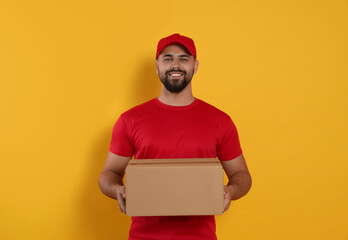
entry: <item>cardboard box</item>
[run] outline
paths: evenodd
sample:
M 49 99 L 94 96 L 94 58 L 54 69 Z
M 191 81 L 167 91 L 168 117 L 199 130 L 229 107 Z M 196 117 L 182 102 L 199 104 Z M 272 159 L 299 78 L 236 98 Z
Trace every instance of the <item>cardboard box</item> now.
M 196 158 L 191 159 L 144 159 L 130 160 L 126 170 L 125 182 L 126 184 L 126 214 L 129 216 L 162 216 L 195 215 L 218 215 L 223 213 L 224 203 L 224 194 L 223 171 L 222 166 L 218 160 L 214 158 Z

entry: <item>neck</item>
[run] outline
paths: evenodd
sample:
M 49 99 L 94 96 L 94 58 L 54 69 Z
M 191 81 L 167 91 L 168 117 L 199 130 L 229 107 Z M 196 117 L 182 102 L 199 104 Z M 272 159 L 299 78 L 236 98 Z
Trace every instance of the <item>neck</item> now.
M 183 89 L 180 93 L 172 93 L 167 90 L 162 83 L 161 93 L 159 97 L 158 98 L 159 101 L 165 104 L 173 106 L 186 106 L 191 104 L 195 99 L 192 93 L 191 85 L 191 81 L 186 87 L 187 88 Z

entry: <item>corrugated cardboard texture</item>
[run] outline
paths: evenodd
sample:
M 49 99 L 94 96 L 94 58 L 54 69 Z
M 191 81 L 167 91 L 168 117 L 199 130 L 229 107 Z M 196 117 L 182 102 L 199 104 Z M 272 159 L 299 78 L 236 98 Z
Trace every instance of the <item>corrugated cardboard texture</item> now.
M 222 167 L 218 160 L 213 159 L 151 159 L 131 160 L 126 169 L 126 212 L 128 216 L 163 216 L 186 215 L 215 215 L 222 214 L 223 210 L 223 197 L 224 193 L 223 184 L 223 172 Z

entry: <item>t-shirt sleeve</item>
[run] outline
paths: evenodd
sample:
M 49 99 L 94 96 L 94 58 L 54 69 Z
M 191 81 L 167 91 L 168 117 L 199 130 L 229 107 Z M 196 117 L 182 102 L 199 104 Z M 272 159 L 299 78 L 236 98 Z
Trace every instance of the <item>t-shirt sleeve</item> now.
M 242 150 L 240 144 L 238 133 L 236 127 L 231 118 L 228 118 L 228 120 L 224 122 L 221 133 L 217 150 L 217 155 L 219 160 L 222 161 L 231 160 L 237 157 L 241 154 L 242 154 Z
M 132 157 L 133 155 L 133 146 L 130 139 L 129 134 L 127 131 L 126 125 L 125 125 L 123 117 L 121 115 L 115 124 L 113 129 L 111 142 L 109 151 L 117 155 L 127 157 Z

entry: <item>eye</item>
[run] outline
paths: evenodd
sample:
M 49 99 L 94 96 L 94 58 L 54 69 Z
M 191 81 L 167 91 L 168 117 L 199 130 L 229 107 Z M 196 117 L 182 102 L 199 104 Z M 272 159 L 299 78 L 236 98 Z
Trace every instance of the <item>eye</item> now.
M 167 62 L 173 60 L 170 58 L 164 58 L 163 60 Z
M 189 61 L 188 60 L 187 58 L 181 58 L 180 61 L 185 62 Z

